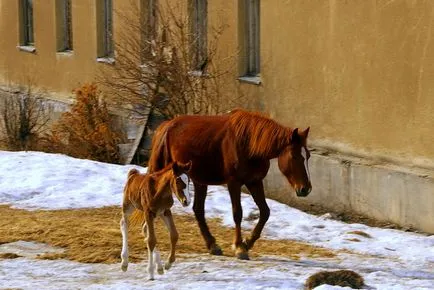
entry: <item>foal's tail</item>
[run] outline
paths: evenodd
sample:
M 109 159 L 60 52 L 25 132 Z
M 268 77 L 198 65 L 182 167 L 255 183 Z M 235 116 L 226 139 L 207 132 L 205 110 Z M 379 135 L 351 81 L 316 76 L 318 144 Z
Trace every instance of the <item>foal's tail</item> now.
M 133 168 L 129 170 L 128 174 L 127 179 L 131 179 L 129 178 L 134 175 L 139 173 L 139 171 L 135 168 Z

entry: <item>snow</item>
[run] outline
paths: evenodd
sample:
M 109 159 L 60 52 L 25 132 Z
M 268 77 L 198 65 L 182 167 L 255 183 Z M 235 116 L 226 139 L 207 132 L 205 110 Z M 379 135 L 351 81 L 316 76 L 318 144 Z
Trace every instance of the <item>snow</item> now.
M 278 256 L 262 256 L 249 261 L 240 261 L 233 258 L 204 255 L 179 255 L 172 269 L 162 276 L 157 276 L 155 281 L 147 281 L 146 262 L 131 265 L 125 274 L 120 269 L 120 265 L 86 264 L 63 260 L 36 260 L 34 253 L 39 249 L 41 253 L 56 251 L 46 245 L 27 242 L 0 246 L 0 252 L 14 251 L 25 257 L 14 259 L 0 259 L 0 285 L 4 287 L 28 289 L 75 289 L 79 288 L 94 289 L 302 289 L 306 277 L 321 270 L 350 269 L 359 273 L 365 278 L 365 282 L 374 289 L 434 289 L 434 236 L 366 226 L 359 224 L 347 224 L 327 218 L 311 215 L 272 200 L 268 200 L 271 216 L 264 229 L 263 236 L 272 239 L 292 239 L 335 250 L 344 250 L 336 258 L 320 259 L 306 258 L 296 261 Z M 35 152 L 0 152 L 0 203 L 27 210 L 42 209 L 49 210 L 120 205 L 123 188 L 128 170 L 134 167 L 145 173 L 146 169 L 136 166 L 122 166 L 72 158 L 64 155 Z M 225 188 L 220 186 L 209 186 L 206 204 L 207 217 L 220 217 L 225 225 L 233 226 L 232 215 L 229 196 Z M 243 193 L 242 198 L 244 217 L 256 216 L 258 211 L 251 197 Z M 173 210 L 179 213 L 192 214 L 191 206 L 184 208 L 176 201 Z M 252 229 L 257 220 L 243 220 L 243 229 Z M 350 289 L 336 286 L 322 285 L 315 289 Z M 349 232 L 362 231 L 370 235 L 366 238 Z M 356 237 L 360 242 L 349 241 Z

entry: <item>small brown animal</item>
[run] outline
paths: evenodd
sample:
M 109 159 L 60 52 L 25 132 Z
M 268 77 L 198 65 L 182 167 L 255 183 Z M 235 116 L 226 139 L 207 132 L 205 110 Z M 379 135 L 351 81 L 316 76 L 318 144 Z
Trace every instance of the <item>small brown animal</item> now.
M 120 226 L 122 235 L 122 248 L 121 257 L 122 259 L 121 270 L 126 271 L 128 267 L 128 232 L 129 218 L 134 210 L 144 211 L 145 216 L 145 220 L 142 226 L 143 232 L 147 238 L 146 238 L 148 250 L 148 267 L 149 279 L 153 280 L 155 265 L 159 274 L 163 274 L 164 270 L 160 259 L 160 255 L 156 247 L 157 242 L 154 227 L 154 221 L 156 217 L 161 217 L 169 231 L 171 245 L 170 254 L 164 268 L 168 271 L 175 259 L 175 249 L 178 238 L 178 233 L 176 229 L 170 209 L 174 202 L 172 193 L 174 193 L 183 206 L 188 206 L 190 202 L 189 193 L 189 179 L 186 174 L 191 168 L 191 161 L 186 164 L 175 162 L 168 165 L 160 171 L 149 174 L 140 174 L 137 169 L 131 169 L 128 174 L 127 182 L 124 188 L 122 208 L 122 217 L 120 222 Z
M 309 290 L 319 286 L 323 284 L 326 284 L 335 286 L 350 287 L 354 289 L 360 289 L 365 286 L 363 277 L 357 273 L 353 271 L 349 270 L 339 270 L 335 271 L 321 271 L 316 273 L 312 275 L 306 280 L 305 285 L 305 290 Z

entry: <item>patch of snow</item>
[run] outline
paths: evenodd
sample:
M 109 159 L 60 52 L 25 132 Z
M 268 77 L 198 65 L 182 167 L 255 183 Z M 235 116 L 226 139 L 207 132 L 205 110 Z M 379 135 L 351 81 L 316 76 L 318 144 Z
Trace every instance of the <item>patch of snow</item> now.
M 347 224 L 329 219 L 327 216 L 317 217 L 272 200 L 267 201 L 272 212 L 262 235 L 271 239 L 292 239 L 335 250 L 351 250 L 352 255 L 341 251 L 336 259 L 304 259 L 297 261 L 283 258 L 263 257 L 250 261 L 239 261 L 233 258 L 204 256 L 199 255 L 179 258 L 170 271 L 163 276 L 157 276 L 155 281 L 147 281 L 146 264 L 133 264 L 126 274 L 122 272 L 119 265 L 85 264 L 60 260 L 56 261 L 36 260 L 29 258 L 21 258 L 10 260 L 0 260 L 0 286 L 5 287 L 31 289 L 68 289 L 75 288 L 98 289 L 289 289 L 301 289 L 306 278 L 319 270 L 350 269 L 361 273 L 368 285 L 381 289 L 434 289 L 434 236 L 371 227 L 359 224 Z M 61 209 L 120 205 L 128 170 L 134 167 L 145 173 L 147 168 L 116 165 L 72 158 L 64 155 L 35 152 L 0 152 L 0 204 L 8 204 L 16 208 L 33 209 Z M 227 190 L 220 186 L 209 186 L 206 204 L 206 216 L 221 218 L 225 225 L 233 227 L 232 208 Z M 242 194 L 242 203 L 244 216 L 243 229 L 252 229 L 257 222 L 258 210 L 250 195 Z M 176 200 L 173 210 L 179 213 L 192 214 L 191 207 L 183 208 Z M 345 289 L 341 287 L 322 285 L 316 289 Z M 353 231 L 362 231 L 371 237 L 366 237 L 354 234 Z M 350 240 L 356 237 L 360 242 Z M 252 250 L 261 252 L 257 247 Z

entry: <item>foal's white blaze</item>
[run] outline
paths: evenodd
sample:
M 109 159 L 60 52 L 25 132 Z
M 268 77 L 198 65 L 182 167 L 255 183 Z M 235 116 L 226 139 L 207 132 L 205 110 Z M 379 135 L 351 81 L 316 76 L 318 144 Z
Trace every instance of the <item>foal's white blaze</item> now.
M 305 168 L 308 178 L 309 182 L 310 180 L 310 174 L 308 165 L 307 152 L 305 147 L 302 147 L 301 149 L 301 153 L 304 159 L 304 164 Z
M 181 180 L 186 184 L 186 188 L 183 191 L 184 194 L 187 200 L 187 206 L 190 205 L 191 200 L 190 195 L 190 185 L 188 176 L 185 174 L 181 174 L 183 175 L 180 175 Z

